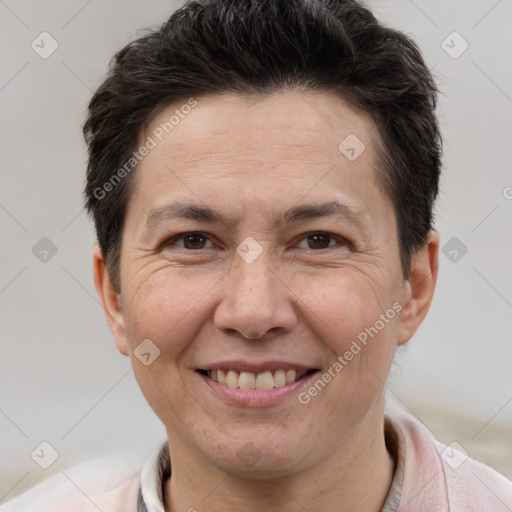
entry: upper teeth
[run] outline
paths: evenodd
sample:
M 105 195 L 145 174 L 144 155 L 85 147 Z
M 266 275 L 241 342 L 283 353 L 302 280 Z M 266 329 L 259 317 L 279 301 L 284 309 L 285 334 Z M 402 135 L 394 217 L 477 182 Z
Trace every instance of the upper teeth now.
M 294 382 L 306 374 L 306 371 L 286 370 L 281 369 L 273 372 L 267 371 L 256 374 L 249 372 L 238 372 L 234 370 L 211 370 L 207 372 L 208 376 L 213 380 L 222 384 L 226 385 L 231 388 L 250 389 L 266 390 L 274 388 L 281 387 Z

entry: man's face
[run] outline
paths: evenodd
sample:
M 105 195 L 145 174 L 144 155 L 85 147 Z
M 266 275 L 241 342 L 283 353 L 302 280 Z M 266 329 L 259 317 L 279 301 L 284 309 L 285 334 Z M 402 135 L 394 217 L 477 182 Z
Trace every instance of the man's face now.
M 390 200 L 377 183 L 378 133 L 373 122 L 332 94 L 287 92 L 253 100 L 233 95 L 199 97 L 197 105 L 146 156 L 137 170 L 135 187 L 128 206 L 121 255 L 121 307 L 123 328 L 115 334 L 118 347 L 132 358 L 135 375 L 148 402 L 164 424 L 173 443 L 197 457 L 229 471 L 285 473 L 307 467 L 321 461 L 348 439 L 360 439 L 368 429 L 382 421 L 382 392 L 397 343 L 403 342 L 399 310 L 407 295 L 399 258 L 396 221 Z M 155 117 L 140 144 L 162 123 L 167 121 L 181 105 L 173 105 Z M 161 353 L 150 365 L 143 364 L 133 353 L 145 339 L 146 361 Z M 216 382 L 229 372 L 228 384 Z M 236 386 L 267 388 L 273 389 L 240 389 Z M 326 207 L 320 216 L 318 206 Z

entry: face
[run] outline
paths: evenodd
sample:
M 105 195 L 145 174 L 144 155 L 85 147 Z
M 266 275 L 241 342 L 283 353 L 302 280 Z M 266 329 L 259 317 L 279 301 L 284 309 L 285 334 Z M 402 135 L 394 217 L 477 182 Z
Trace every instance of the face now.
M 394 211 L 377 178 L 379 134 L 371 118 L 354 110 L 338 97 L 328 93 L 288 92 L 253 99 L 230 95 L 200 97 L 197 104 L 141 161 L 128 207 L 121 254 L 121 292 L 115 294 L 97 254 L 96 282 L 109 316 L 119 349 L 132 358 L 135 375 L 145 396 L 166 427 L 172 448 L 222 469 L 259 475 L 268 471 L 284 474 L 312 466 L 382 422 L 383 389 L 397 344 L 406 342 L 423 316 L 425 308 L 410 306 L 416 296 L 402 276 Z M 180 107 L 173 105 L 158 115 L 141 138 L 141 144 Z M 417 256 L 418 266 L 430 267 L 429 250 Z

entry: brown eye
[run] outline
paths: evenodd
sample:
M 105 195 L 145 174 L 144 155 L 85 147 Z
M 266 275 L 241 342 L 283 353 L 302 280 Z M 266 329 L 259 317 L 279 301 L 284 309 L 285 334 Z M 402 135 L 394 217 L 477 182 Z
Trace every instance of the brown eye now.
M 185 233 L 178 235 L 169 241 L 165 243 L 165 247 L 170 248 L 174 246 L 188 250 L 198 250 L 211 248 L 206 244 L 211 243 L 208 237 L 200 233 L 193 233 Z
M 188 235 L 183 238 L 185 248 L 190 249 L 200 249 L 204 248 L 204 246 L 207 240 L 203 235 L 197 234 L 190 234 L 192 235 Z
M 327 233 L 319 232 L 317 233 L 312 233 L 303 237 L 299 244 L 296 246 L 302 249 L 318 250 L 327 249 L 335 246 L 337 242 L 342 244 L 342 240 L 335 238 L 331 235 Z
M 307 237 L 308 241 L 308 245 L 310 249 L 324 249 L 328 247 L 332 238 L 330 235 L 320 233 L 318 234 L 314 234 Z

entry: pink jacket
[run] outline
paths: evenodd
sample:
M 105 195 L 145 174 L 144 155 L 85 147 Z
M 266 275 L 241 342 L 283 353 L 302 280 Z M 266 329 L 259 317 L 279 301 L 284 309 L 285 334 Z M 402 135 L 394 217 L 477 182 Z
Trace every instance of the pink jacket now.
M 390 491 L 382 512 L 512 512 L 512 483 L 492 469 L 474 460 L 451 446 L 447 447 L 433 440 L 428 430 L 420 423 L 404 413 L 400 413 L 388 418 L 398 441 L 398 464 Z M 0 506 L 0 512 L 99 512 L 131 512 L 146 511 L 144 504 L 138 504 L 141 485 L 141 471 L 128 473 L 117 463 L 107 459 L 99 459 L 71 468 L 52 477 L 11 501 Z M 159 461 L 163 460 L 157 452 L 146 463 L 142 471 L 142 496 L 149 512 L 165 512 L 161 500 L 159 473 Z

